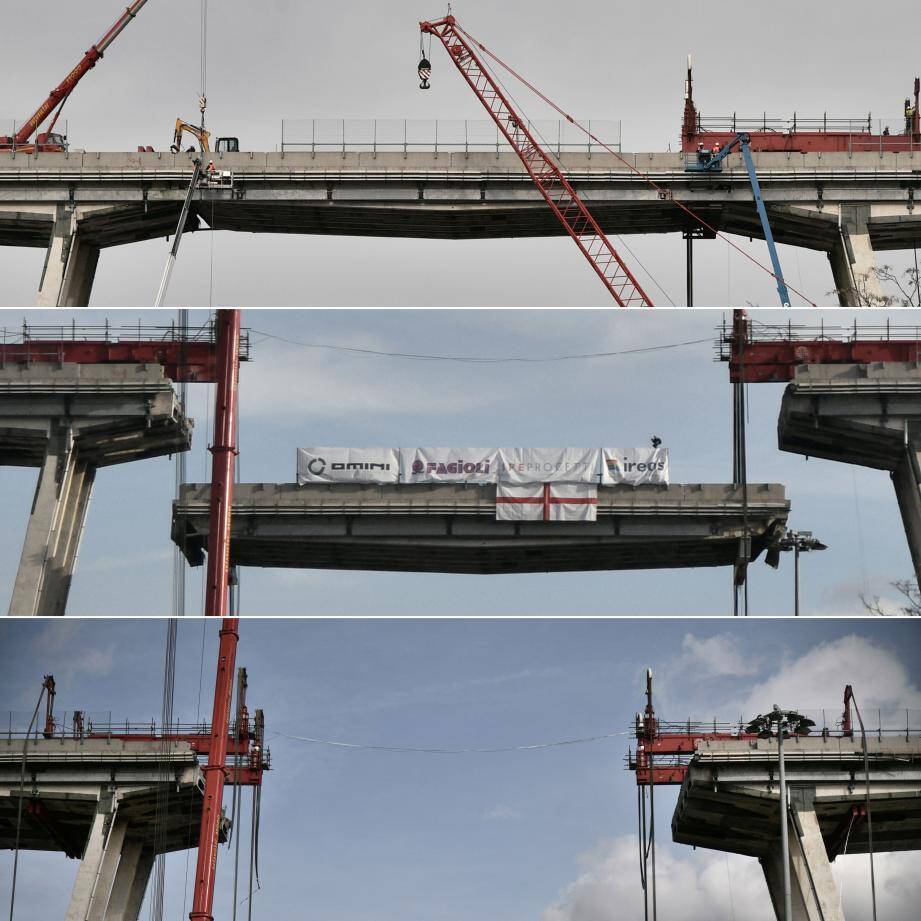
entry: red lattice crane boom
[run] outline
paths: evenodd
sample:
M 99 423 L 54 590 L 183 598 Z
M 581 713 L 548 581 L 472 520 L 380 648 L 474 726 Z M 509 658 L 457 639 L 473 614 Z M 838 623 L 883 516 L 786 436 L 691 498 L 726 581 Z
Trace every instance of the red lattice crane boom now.
M 63 104 L 84 75 L 93 68 L 109 46 L 145 4 L 148 0 L 134 0 L 125 9 L 118 18 L 99 40 L 86 51 L 80 61 L 23 124 L 14 136 L 0 136 L 0 150 L 20 150 L 26 153 L 36 151 L 66 151 L 66 138 L 59 134 L 54 134 L 53 130 Z M 57 110 L 46 132 L 38 135 L 34 143 L 29 143 L 32 136 L 51 113 Z
M 490 73 L 473 46 L 484 47 L 476 42 L 470 42 L 454 17 L 450 15 L 436 21 L 420 23 L 421 32 L 433 35 L 442 42 L 449 56 L 516 153 L 539 191 L 567 232 L 588 260 L 619 306 L 630 307 L 652 307 L 652 303 L 567 179 L 559 166 L 541 146 Z

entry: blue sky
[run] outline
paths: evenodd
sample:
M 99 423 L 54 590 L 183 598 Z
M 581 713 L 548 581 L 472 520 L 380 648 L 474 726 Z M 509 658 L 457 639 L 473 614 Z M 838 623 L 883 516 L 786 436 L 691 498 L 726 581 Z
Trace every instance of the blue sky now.
M 657 712 L 665 719 L 736 719 L 771 707 L 825 708 L 830 722 L 838 715 L 844 682 L 852 682 L 865 716 L 882 707 L 888 718 L 921 720 L 921 622 L 874 619 L 842 621 L 584 620 L 248 620 L 241 625 L 238 664 L 249 668 L 249 705 L 264 707 L 274 766 L 264 782 L 261 858 L 263 883 L 254 918 L 311 915 L 337 921 L 462 921 L 487 916 L 500 921 L 591 921 L 610 917 L 611 904 L 620 904 L 625 921 L 638 919 L 634 782 L 623 766 L 628 737 L 536 751 L 442 756 L 347 750 L 289 741 L 276 732 L 357 743 L 429 747 L 502 747 L 585 737 L 627 729 L 643 701 L 644 668 L 655 670 Z M 0 708 L 31 712 L 44 673 L 56 675 L 58 712 L 76 708 L 139 721 L 159 717 L 165 625 L 164 621 L 73 621 L 0 623 Z M 684 921 L 729 917 L 728 897 L 733 893 L 737 921 L 765 921 L 757 863 L 671 845 L 665 819 L 660 832 L 661 904 Z M 217 631 L 213 622 L 184 620 L 179 626 L 175 713 L 178 720 L 210 713 Z M 40 921 L 62 915 L 77 864 L 57 854 L 23 854 L 17 921 Z M 918 898 L 919 854 L 880 858 L 881 918 L 910 921 L 913 901 L 900 902 L 897 873 L 913 899 Z M 866 887 L 860 858 L 837 861 L 848 908 L 862 907 Z M 168 859 L 168 917 L 181 917 L 185 854 Z M 216 916 L 228 918 L 232 855 L 220 852 Z M 1 855 L 0 900 L 8 898 L 9 853 Z M 659 791 L 660 815 L 669 817 L 677 790 Z
M 657 433 L 669 448 L 672 482 L 724 482 L 731 477 L 731 395 L 726 366 L 712 361 L 712 337 L 722 311 L 623 313 L 612 311 L 248 311 L 242 321 L 253 330 L 253 361 L 241 367 L 240 463 L 242 481 L 292 482 L 298 445 L 516 444 L 546 446 L 644 445 Z M 246 569 L 240 593 L 245 614 L 724 614 L 731 611 L 730 575 L 725 569 L 481 577 L 433 575 Z M 785 483 L 792 503 L 791 527 L 813 530 L 831 549 L 802 558 L 802 611 L 812 614 L 860 614 L 860 593 L 892 597 L 891 581 L 911 575 L 911 566 L 888 474 L 779 452 L 776 446 L 776 421 L 784 385 L 749 386 L 749 481 Z M 171 595 L 170 505 L 173 486 L 173 462 L 163 458 L 102 470 L 98 476 L 70 600 L 70 612 L 86 614 L 168 614 Z M 305 348 L 262 336 L 264 332 L 303 342 L 453 355 L 542 357 L 703 341 L 665 351 L 577 362 L 478 365 L 400 360 Z M 36 478 L 35 469 L 4 468 L 0 477 L 0 499 L 12 525 L 0 531 L 0 607 L 6 607 Z M 785 558 L 778 572 L 759 562 L 751 569 L 751 612 L 784 615 L 792 610 L 792 560 Z M 190 413 L 197 420 L 188 479 L 203 482 L 209 475 L 210 386 L 190 387 Z M 174 315 L 132 311 L 88 311 L 77 318 L 87 323 L 163 322 Z M 760 312 L 759 322 L 849 323 L 852 314 Z M 70 322 L 68 312 L 8 311 L 0 316 L 1 325 L 14 329 L 26 317 L 31 323 Z M 201 569 L 189 572 L 189 613 L 200 611 Z

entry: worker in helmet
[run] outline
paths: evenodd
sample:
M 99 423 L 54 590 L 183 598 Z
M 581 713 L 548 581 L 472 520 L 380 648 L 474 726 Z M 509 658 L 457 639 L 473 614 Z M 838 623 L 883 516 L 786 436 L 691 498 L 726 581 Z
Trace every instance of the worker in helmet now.
M 215 165 L 213 160 L 209 160 L 207 168 L 207 174 L 209 180 L 213 179 L 215 171 Z
M 720 150 L 721 150 L 721 146 L 718 142 L 714 142 L 712 149 L 711 156 L 714 157 L 719 154 Z
M 910 135 L 912 132 L 915 109 L 909 98 L 906 98 L 904 104 L 905 130 L 905 135 Z
M 709 161 L 710 157 L 709 152 L 705 148 L 703 142 L 699 142 L 697 146 L 697 156 L 699 164 L 705 164 Z

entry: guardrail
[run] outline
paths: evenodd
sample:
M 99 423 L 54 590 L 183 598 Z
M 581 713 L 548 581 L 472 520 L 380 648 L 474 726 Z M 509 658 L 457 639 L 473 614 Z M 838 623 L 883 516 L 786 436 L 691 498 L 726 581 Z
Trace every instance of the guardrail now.
M 343 119 L 283 119 L 281 125 L 281 152 L 309 150 L 313 154 L 324 151 L 356 152 L 402 152 L 405 158 L 410 152 L 432 152 L 437 156 L 439 152 L 485 152 L 498 154 L 509 151 L 507 142 L 494 123 L 486 120 Z M 605 149 L 566 120 L 528 120 L 527 127 L 551 153 L 602 153 Z M 610 120 L 586 120 L 587 128 L 607 145 L 620 152 L 622 139 L 621 122 Z

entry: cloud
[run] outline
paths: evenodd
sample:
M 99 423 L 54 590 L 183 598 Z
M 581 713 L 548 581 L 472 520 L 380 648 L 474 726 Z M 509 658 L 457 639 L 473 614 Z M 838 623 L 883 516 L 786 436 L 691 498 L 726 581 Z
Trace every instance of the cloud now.
M 483 812 L 482 819 L 489 821 L 506 821 L 520 818 L 520 813 L 506 805 L 498 804 Z
M 746 714 L 763 712 L 777 702 L 780 706 L 802 709 L 830 708 L 841 700 L 845 683 L 851 683 L 858 703 L 866 716 L 873 709 L 889 710 L 921 707 L 921 690 L 914 685 L 905 666 L 892 650 L 881 644 L 855 635 L 848 635 L 813 647 L 790 659 L 774 673 L 754 685 L 737 709 Z
M 661 917 L 679 918 L 683 921 L 710 921 L 716 917 L 737 921 L 775 921 L 760 865 L 755 858 L 697 850 L 690 857 L 679 856 L 674 846 L 659 846 L 657 854 L 656 897 Z M 638 873 L 638 839 L 632 835 L 602 842 L 577 858 L 581 868 L 579 876 L 561 891 L 556 901 L 542 912 L 541 921 L 612 921 L 616 918 L 634 919 L 643 917 L 643 896 Z M 880 916 L 890 921 L 914 921 L 921 892 L 921 878 L 917 872 L 918 858 L 916 853 L 889 853 L 876 856 L 877 902 Z M 869 860 L 862 855 L 837 860 L 833 866 L 846 917 L 870 918 Z
M 754 660 L 743 652 L 743 648 L 737 637 L 727 634 L 718 634 L 701 640 L 689 632 L 684 638 L 682 645 L 682 667 L 685 672 L 693 671 L 698 680 L 725 677 L 741 677 L 753 672 L 755 665 Z
M 679 918 L 683 921 L 710 921 L 714 918 L 733 918 L 737 921 L 775 921 L 757 860 L 740 856 L 698 852 L 688 859 L 677 857 L 674 849 L 659 846 L 657 857 L 656 893 L 658 910 L 663 918 Z M 541 921 L 612 921 L 616 918 L 643 918 L 643 896 L 638 871 L 638 838 L 630 835 L 603 842 L 577 858 L 581 868 L 579 876 L 562 890 L 557 900 L 542 912 Z M 763 892 L 765 896 L 760 900 L 751 898 L 752 892 Z

